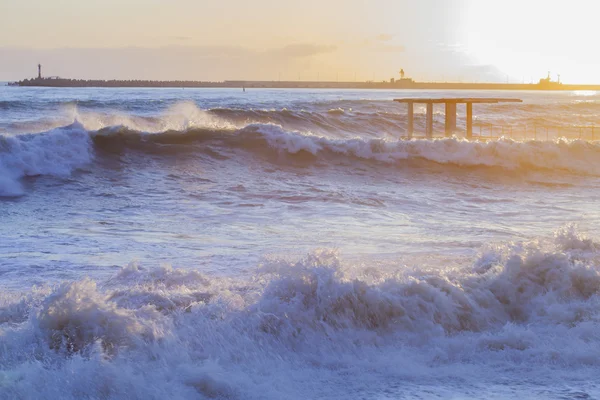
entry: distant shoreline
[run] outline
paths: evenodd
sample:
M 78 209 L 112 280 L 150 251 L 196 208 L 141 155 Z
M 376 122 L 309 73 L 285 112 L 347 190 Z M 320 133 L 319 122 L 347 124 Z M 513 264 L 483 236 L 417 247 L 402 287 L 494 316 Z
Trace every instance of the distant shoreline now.
M 503 83 L 476 83 L 446 82 L 418 82 L 408 79 L 380 82 L 342 82 L 320 81 L 225 81 L 218 82 L 196 81 L 165 81 L 143 80 L 88 80 L 53 78 L 36 78 L 13 82 L 9 82 L 8 86 L 31 87 L 65 87 L 69 88 L 84 87 L 140 88 L 273 88 L 295 89 L 299 88 L 322 89 L 400 89 L 409 90 L 418 89 L 441 90 L 509 90 L 546 91 L 550 90 L 557 91 L 600 91 L 600 85 L 586 85 L 564 84 L 556 82 L 543 82 L 527 84 Z

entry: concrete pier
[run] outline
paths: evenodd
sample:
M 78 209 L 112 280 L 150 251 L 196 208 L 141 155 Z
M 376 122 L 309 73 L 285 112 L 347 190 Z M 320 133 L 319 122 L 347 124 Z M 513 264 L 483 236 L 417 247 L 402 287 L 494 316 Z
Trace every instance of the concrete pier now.
M 456 130 L 457 108 L 456 103 L 449 102 L 445 104 L 445 136 L 448 137 L 452 136 Z
M 430 140 L 433 136 L 433 103 L 427 103 L 426 124 L 426 137 Z
M 473 130 L 472 117 L 473 112 L 472 109 L 472 103 L 467 103 L 466 106 L 466 135 L 467 139 L 471 139 L 472 137 Z
M 508 98 L 405 98 L 403 99 L 394 99 L 395 102 L 403 103 L 407 103 L 407 135 L 409 139 L 413 137 L 414 133 L 414 104 L 426 104 L 426 127 L 425 136 L 429 139 L 433 138 L 433 108 L 434 104 L 445 104 L 445 136 L 449 137 L 453 135 L 457 132 L 457 104 L 466 104 L 466 138 L 472 139 L 473 115 L 473 111 L 472 107 L 474 103 L 481 103 L 492 104 L 504 102 L 522 102 L 522 99 Z
M 412 138 L 414 131 L 414 108 L 413 103 L 409 102 L 410 103 L 407 103 L 408 110 L 407 119 L 407 134 L 409 139 Z

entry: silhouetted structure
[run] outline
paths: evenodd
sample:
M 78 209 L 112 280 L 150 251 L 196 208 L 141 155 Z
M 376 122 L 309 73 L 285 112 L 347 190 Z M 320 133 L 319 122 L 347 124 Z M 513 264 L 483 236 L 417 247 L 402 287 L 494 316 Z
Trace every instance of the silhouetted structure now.
M 56 77 L 41 77 L 41 64 L 38 64 L 38 77 L 10 83 L 9 86 L 63 87 L 128 87 L 171 88 L 283 88 L 346 89 L 408 89 L 413 90 L 418 89 L 441 90 L 591 90 L 600 91 L 600 85 L 564 85 L 559 82 L 551 81 L 550 76 L 544 79 L 540 79 L 539 83 L 524 84 L 512 83 L 474 83 L 452 82 L 417 82 L 406 76 L 403 69 L 400 70 L 400 79 L 395 81 L 394 77 L 388 81 L 375 82 L 371 81 L 361 82 L 293 81 L 254 81 L 230 80 L 214 82 L 208 81 L 175 80 L 165 81 L 143 80 L 93 80 L 71 79 Z
M 544 78 L 540 79 L 538 85 L 542 88 L 548 90 L 560 90 L 562 87 L 562 83 L 560 83 L 560 75 L 558 75 L 558 80 L 556 81 L 552 81 L 551 79 L 550 72 L 548 72 L 548 74 L 546 78 Z
M 399 99 L 394 99 L 395 102 L 406 103 L 408 107 L 407 120 L 407 134 L 408 138 L 412 138 L 414 131 L 414 117 L 413 104 L 426 104 L 427 109 L 426 118 L 426 138 L 433 138 L 433 104 L 445 104 L 445 132 L 446 136 L 450 136 L 456 132 L 456 126 L 457 104 L 462 103 L 466 104 L 466 138 L 472 138 L 472 107 L 473 103 L 491 103 L 493 104 L 503 102 L 522 102 L 522 99 L 506 98 L 403 98 Z

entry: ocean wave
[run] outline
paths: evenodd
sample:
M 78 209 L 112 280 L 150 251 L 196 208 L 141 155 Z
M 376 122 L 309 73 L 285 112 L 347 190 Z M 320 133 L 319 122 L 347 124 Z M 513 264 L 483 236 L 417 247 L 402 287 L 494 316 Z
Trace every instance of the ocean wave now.
M 39 134 L 0 136 L 0 196 L 15 196 L 24 193 L 19 182 L 22 177 L 39 175 L 66 176 L 92 162 L 95 154 L 106 152 L 139 151 L 170 155 L 183 151 L 213 154 L 219 154 L 218 150 L 241 149 L 255 155 L 277 155 L 277 162 L 285 164 L 287 159 L 279 157 L 283 155 L 292 159 L 298 157 L 334 162 L 345 159 L 402 166 L 405 161 L 422 161 L 465 168 L 490 167 L 524 171 L 536 169 L 583 174 L 600 175 L 600 143 L 581 140 L 529 141 L 516 141 L 508 138 L 484 142 L 456 138 L 399 140 L 375 138 L 334 138 L 287 130 L 275 124 L 250 124 L 240 129 L 225 125 L 150 133 L 134 130 L 124 126 L 113 126 L 93 131 L 86 130 L 80 122 Z
M 58 339 L 87 336 L 78 330 L 89 324 L 116 324 L 106 328 L 107 334 L 140 335 L 143 330 L 139 324 L 147 320 L 160 320 L 160 315 L 173 315 L 180 311 L 230 313 L 223 319 L 246 318 L 260 331 L 280 335 L 283 328 L 289 335 L 301 327 L 324 335 L 331 330 L 374 330 L 393 336 L 406 331 L 421 335 L 453 335 L 463 331 L 479 332 L 503 328 L 506 323 L 572 326 L 597 317 L 600 291 L 600 242 L 581 234 L 574 225 L 567 225 L 556 232 L 552 238 L 495 245 L 483 250 L 471 265 L 448 268 L 441 266 L 407 268 L 379 269 L 375 266 L 358 268 L 344 263 L 336 250 L 318 250 L 295 262 L 273 259 L 263 261 L 251 278 L 241 279 L 205 275 L 197 271 L 164 266 L 156 269 L 147 269 L 135 263 L 129 264 L 101 285 L 89 279 L 63 284 L 49 291 L 41 290 L 27 294 L 27 301 L 14 297 L 5 297 L 1 310 L 5 316 L 0 324 L 29 322 L 42 331 L 62 333 Z M 81 350 L 81 346 L 72 347 L 72 342 L 56 343 L 53 334 L 47 337 L 50 348 L 61 347 L 70 352 Z M 104 337 L 103 331 L 96 330 L 93 340 Z M 155 332 L 144 341 L 153 341 L 161 335 Z M 42 297 L 41 301 L 31 301 L 31 295 Z M 79 344 L 91 345 L 90 339 Z M 28 320 L 21 313 L 35 318 Z
M 18 196 L 24 194 L 20 179 L 29 176 L 47 175 L 54 176 L 68 176 L 76 169 L 90 163 L 93 159 L 93 150 L 92 141 L 89 133 L 81 124 L 76 122 L 68 126 L 51 130 L 42 134 L 30 134 L 14 136 L 0 136 L 0 196 Z
M 124 101 L 117 99 L 71 99 L 67 100 L 59 99 L 44 99 L 43 101 L 33 100 L 0 100 L 0 110 L 4 110 L 8 111 L 15 110 L 48 109 L 56 109 L 72 107 L 78 107 L 85 110 L 96 110 L 100 109 L 113 110 L 117 109 L 126 111 L 145 110 L 154 108 L 157 110 L 164 105 L 161 100 L 145 99 L 130 101 Z
M 88 130 L 96 130 L 112 126 L 122 125 L 134 130 L 156 133 L 172 130 L 181 130 L 214 126 L 240 129 L 250 124 L 275 124 L 292 131 L 309 132 L 325 136 L 397 137 L 405 132 L 407 120 L 405 108 L 389 100 L 346 100 L 332 99 L 328 101 L 284 103 L 281 108 L 266 104 L 262 107 L 221 106 L 213 103 L 204 108 L 192 101 L 177 101 L 173 99 L 158 99 L 145 98 L 127 101 L 111 99 L 51 100 L 42 102 L 0 101 L 0 109 L 4 108 L 16 110 L 49 106 L 54 109 L 51 121 L 45 122 L 46 130 L 57 127 L 57 122 L 79 120 Z M 552 135 L 579 137 L 578 126 L 597 126 L 597 108 L 600 103 L 587 100 L 580 101 L 537 103 L 482 105 L 476 119 L 511 129 L 517 135 L 523 136 L 526 125 L 531 130 L 535 124 L 542 129 L 551 126 Z M 34 120 L 8 124 L 8 131 L 14 133 L 39 132 L 38 126 L 44 125 L 43 121 Z M 425 107 L 417 105 L 415 109 L 415 130 L 425 131 Z M 444 114 L 442 107 L 434 107 L 434 124 L 437 130 L 443 130 Z M 459 126 L 465 130 L 464 120 L 459 118 Z M 585 135 L 591 135 L 588 127 Z M 27 130 L 27 125 L 31 125 L 31 130 Z
M 184 131 L 171 131 L 153 135 L 118 127 L 103 129 L 93 134 L 95 143 L 105 146 L 110 144 L 135 148 L 144 147 L 153 144 L 192 144 L 200 146 L 207 143 L 233 148 L 240 148 L 259 153 L 272 152 L 291 156 L 306 155 L 325 160 L 340 157 L 391 164 L 395 164 L 408 160 L 419 160 L 462 167 L 497 167 L 512 170 L 545 169 L 555 171 L 565 171 L 573 173 L 599 175 L 600 171 L 600 143 L 581 140 L 560 139 L 552 141 L 518 141 L 505 138 L 483 142 L 456 138 L 402 140 L 353 138 L 333 138 L 285 130 L 280 126 L 272 124 L 250 124 L 241 129 L 224 129 L 220 130 L 196 128 Z
M 206 111 L 211 115 L 232 123 L 237 127 L 241 127 L 251 124 L 272 124 L 281 126 L 289 130 L 293 130 L 313 132 L 329 135 L 345 135 L 359 133 L 364 136 L 399 135 L 406 123 L 406 115 L 401 112 L 384 112 L 377 110 L 356 112 L 351 108 L 317 109 L 312 107 L 308 109 L 291 110 L 286 108 L 280 109 L 247 109 L 225 108 L 214 108 Z M 422 121 L 416 121 L 418 125 Z
M 460 365 L 463 374 L 469 364 L 480 371 L 525 363 L 539 371 L 540 380 L 557 363 L 580 373 L 582 366 L 599 368 L 600 244 L 569 226 L 558 231 L 553 238 L 490 246 L 468 265 L 378 268 L 377 264 L 360 266 L 345 263 L 335 251 L 321 249 L 295 262 L 272 259 L 264 261 L 248 279 L 205 275 L 196 271 L 169 267 L 150 269 L 131 263 L 107 281 L 82 280 L 18 296 L 0 295 L 0 357 L 1 361 L 0 386 L 10 394 L 31 397 L 54 390 L 57 397 L 120 397 L 127 393 L 134 398 L 158 398 L 169 392 L 181 398 L 210 397 L 256 398 L 311 397 L 311 393 L 303 392 L 307 378 L 327 381 L 339 399 L 381 378 L 389 387 L 390 379 L 441 374 L 445 365 Z M 358 362 L 364 381 L 347 381 Z M 280 383 L 262 391 L 259 383 L 268 379 Z M 76 368 L 79 379 L 64 380 Z M 332 397 L 313 388 L 312 396 Z
M 355 135 L 380 137 L 384 135 L 394 137 L 405 133 L 407 118 L 405 109 L 394 102 L 383 103 L 378 102 L 359 104 L 347 104 L 343 102 L 330 102 L 328 106 L 313 104 L 292 109 L 287 108 L 253 109 L 237 108 L 213 108 L 205 110 L 208 114 L 230 122 L 239 127 L 254 123 L 279 125 L 288 130 L 308 131 L 325 135 Z M 516 105 L 512 104 L 482 105 L 481 113 L 477 117 L 484 123 L 492 123 L 495 129 L 503 128 L 521 138 L 526 136 L 524 130 L 528 127 L 529 135 L 533 135 L 532 130 L 537 125 L 540 135 L 547 126 L 554 137 L 563 135 L 572 138 L 579 137 L 579 127 L 586 127 L 584 132 L 587 137 L 591 137 L 591 127 L 598 125 L 597 111 L 599 103 L 584 103 L 532 104 L 527 103 Z M 426 106 L 422 105 L 415 105 L 415 130 L 422 133 L 425 129 Z M 443 131 L 445 113 L 442 107 L 435 107 L 434 112 L 434 123 L 436 131 Z M 458 123 L 463 132 L 466 128 L 464 120 L 460 117 Z

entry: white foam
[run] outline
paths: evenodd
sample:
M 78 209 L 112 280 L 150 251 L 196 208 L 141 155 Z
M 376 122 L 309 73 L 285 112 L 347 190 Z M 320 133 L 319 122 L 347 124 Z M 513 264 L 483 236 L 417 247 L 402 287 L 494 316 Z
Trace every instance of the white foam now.
M 528 169 L 537 168 L 565 170 L 577 173 L 600 174 L 600 142 L 589 142 L 581 140 L 560 139 L 553 141 L 518 141 L 503 138 L 498 140 L 482 142 L 456 138 L 399 140 L 379 139 L 337 139 L 284 130 L 281 126 L 268 124 L 250 124 L 245 131 L 260 132 L 271 147 L 294 154 L 303 151 L 316 155 L 327 152 L 352 156 L 365 159 L 388 163 L 395 163 L 402 160 L 415 159 L 423 159 L 438 163 L 469 167 L 480 166 L 500 167 L 510 169 Z
M 72 352 L 82 351 L 87 346 L 99 342 L 106 353 L 110 354 L 120 347 L 127 347 L 140 340 L 146 341 L 153 340 L 161 334 L 156 328 L 160 315 L 151 307 L 138 307 L 136 311 L 120 308 L 104 294 L 97 291 L 95 282 L 86 279 L 82 281 L 62 285 L 52 294 L 45 299 L 35 319 L 40 331 L 45 334 L 50 348 Z M 144 323 L 151 320 L 152 324 Z
M 84 111 L 79 109 L 73 105 L 68 111 L 70 117 L 81 122 L 86 129 L 92 131 L 113 127 L 124 127 L 136 131 L 150 133 L 160 133 L 168 131 L 184 131 L 195 128 L 217 129 L 233 129 L 239 127 L 200 108 L 192 102 L 185 101 L 176 103 L 154 117 L 146 117 L 131 115 L 118 111 L 100 112 Z
M 0 391 L 13 397 L 108 398 L 215 397 L 252 399 L 396 397 L 423 392 L 481 397 L 488 392 L 497 395 L 509 386 L 511 393 L 530 394 L 542 389 L 547 393 L 538 397 L 558 396 L 573 379 L 579 380 L 579 388 L 593 394 L 595 377 L 600 369 L 600 257 L 595 242 L 570 226 L 560 230 L 553 238 L 491 246 L 469 266 L 381 269 L 348 265 L 334 252 L 322 249 L 294 263 L 268 260 L 251 277 L 234 279 L 205 276 L 195 271 L 169 267 L 146 269 L 132 263 L 104 284 L 85 279 L 45 291 L 24 294 L 27 300 L 6 296 L 0 307 L 30 317 L 0 320 Z
M 42 134 L 32 134 L 0 137 L 0 196 L 16 196 L 24 194 L 20 179 L 27 176 L 47 175 L 64 177 L 69 175 L 75 170 L 91 162 L 93 158 L 93 150 L 90 136 L 80 123 L 75 122 L 71 125 L 61 128 L 57 128 Z
M 489 166 L 515 170 L 542 169 L 559 170 L 596 175 L 600 174 L 600 142 L 562 139 L 546 141 L 518 141 L 504 138 L 485 142 L 471 141 L 459 138 L 395 140 L 387 136 L 370 139 L 362 137 L 348 138 L 346 134 L 342 137 L 318 136 L 308 131 L 290 131 L 279 125 L 254 123 L 239 125 L 200 108 L 192 102 L 178 102 L 154 118 L 130 115 L 119 112 L 95 112 L 81 111 L 74 104 L 65 112 L 78 123 L 39 135 L 24 135 L 28 140 L 19 137 L 4 137 L 5 145 L 13 147 L 22 154 L 0 153 L 0 166 L 7 163 L 16 164 L 19 158 L 27 158 L 26 164 L 17 165 L 16 171 L 3 173 L 0 179 L 0 190 L 3 195 L 22 195 L 22 189 L 18 182 L 19 177 L 31 174 L 43 174 L 47 171 L 54 175 L 62 165 L 64 170 L 72 169 L 69 163 L 55 160 L 53 170 L 48 165 L 36 167 L 35 160 L 47 160 L 56 153 L 56 159 L 70 149 L 80 157 L 67 157 L 77 164 L 91 150 L 79 151 L 88 139 L 83 131 L 95 131 L 108 128 L 124 128 L 142 133 L 159 134 L 168 131 L 186 132 L 193 129 L 232 130 L 240 129 L 241 141 L 246 133 L 259 133 L 273 149 L 293 154 L 307 152 L 314 155 L 336 154 L 393 164 L 405 160 L 426 160 L 442 164 L 448 164 L 465 167 Z M 62 146 L 65 136 L 70 136 L 70 146 Z M 61 151 L 55 153 L 54 147 Z M 105 133 L 112 133 L 109 129 Z

